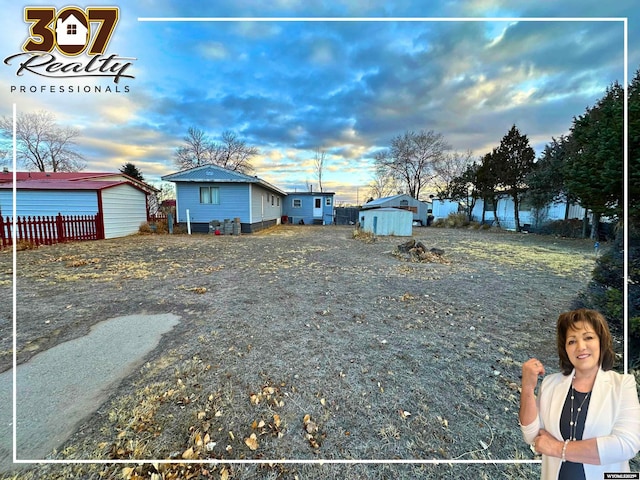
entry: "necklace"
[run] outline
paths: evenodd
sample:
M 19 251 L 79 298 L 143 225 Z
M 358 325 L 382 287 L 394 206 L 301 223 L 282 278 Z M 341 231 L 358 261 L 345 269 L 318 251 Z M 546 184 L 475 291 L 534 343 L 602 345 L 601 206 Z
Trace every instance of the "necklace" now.
M 576 441 L 576 436 L 578 420 L 583 406 L 589 397 L 591 392 L 588 392 L 578 407 L 576 415 L 574 420 L 574 400 L 576 391 L 573 386 L 573 382 L 572 381 L 571 390 L 571 395 L 570 418 L 570 431 L 569 440 Z

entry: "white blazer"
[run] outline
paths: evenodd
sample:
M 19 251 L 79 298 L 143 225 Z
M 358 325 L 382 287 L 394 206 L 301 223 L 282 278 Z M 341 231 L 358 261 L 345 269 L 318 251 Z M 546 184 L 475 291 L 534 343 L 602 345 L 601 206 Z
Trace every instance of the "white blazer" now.
M 597 446 L 601 465 L 584 464 L 584 468 L 586 480 L 602 480 L 605 472 L 629 472 L 629 460 L 635 456 L 640 449 L 640 407 L 635 379 L 632 375 L 600 370 L 596 376 L 587 413 L 583 439 L 597 438 Z M 542 381 L 537 399 L 538 415 L 537 421 L 521 427 L 524 438 L 527 443 L 532 444 L 540 429 L 544 429 L 557 439 L 562 440 L 560 429 L 560 416 L 575 372 L 567 376 L 558 373 L 547 376 Z M 561 458 L 542 455 L 542 480 L 557 480 L 561 464 Z

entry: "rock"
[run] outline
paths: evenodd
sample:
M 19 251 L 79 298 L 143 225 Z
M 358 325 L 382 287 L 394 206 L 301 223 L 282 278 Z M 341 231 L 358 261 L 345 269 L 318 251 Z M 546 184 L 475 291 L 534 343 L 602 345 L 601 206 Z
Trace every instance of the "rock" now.
M 428 251 L 436 255 L 440 256 L 444 255 L 445 251 L 441 249 L 437 248 L 432 248 Z

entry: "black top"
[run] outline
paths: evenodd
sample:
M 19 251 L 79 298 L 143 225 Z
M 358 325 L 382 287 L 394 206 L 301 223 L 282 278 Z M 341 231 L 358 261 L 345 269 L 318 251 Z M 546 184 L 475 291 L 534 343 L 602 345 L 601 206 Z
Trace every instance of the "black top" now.
M 571 420 L 571 397 L 574 393 L 573 406 L 574 410 L 573 414 L 575 423 L 575 436 L 576 440 L 582 440 L 588 408 L 591 397 L 586 398 L 588 394 L 576 391 L 572 388 L 569 391 L 564 404 L 560 419 L 560 429 L 563 440 L 569 439 L 573 428 L 570 424 Z M 585 480 L 585 476 L 583 464 L 566 461 L 561 464 L 558 480 Z M 581 406 L 580 413 L 577 409 Z

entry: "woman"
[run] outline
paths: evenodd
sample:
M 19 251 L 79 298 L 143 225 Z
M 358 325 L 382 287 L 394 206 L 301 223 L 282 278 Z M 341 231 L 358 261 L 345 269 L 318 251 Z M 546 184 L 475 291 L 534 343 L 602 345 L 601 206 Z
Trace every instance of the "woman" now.
M 545 374 L 545 368 L 539 360 L 532 358 L 524 363 L 522 369 L 522 387 L 519 418 L 524 438 L 542 458 L 542 479 L 577 480 L 602 480 L 605 472 L 629 472 L 628 460 L 634 457 L 640 449 L 640 409 L 634 376 L 628 374 L 622 375 L 611 370 L 615 359 L 610 332 L 605 318 L 594 310 L 580 309 L 560 314 L 557 323 L 557 347 L 562 372 L 547 376 L 542 381 L 537 398 L 534 393 L 539 376 Z

